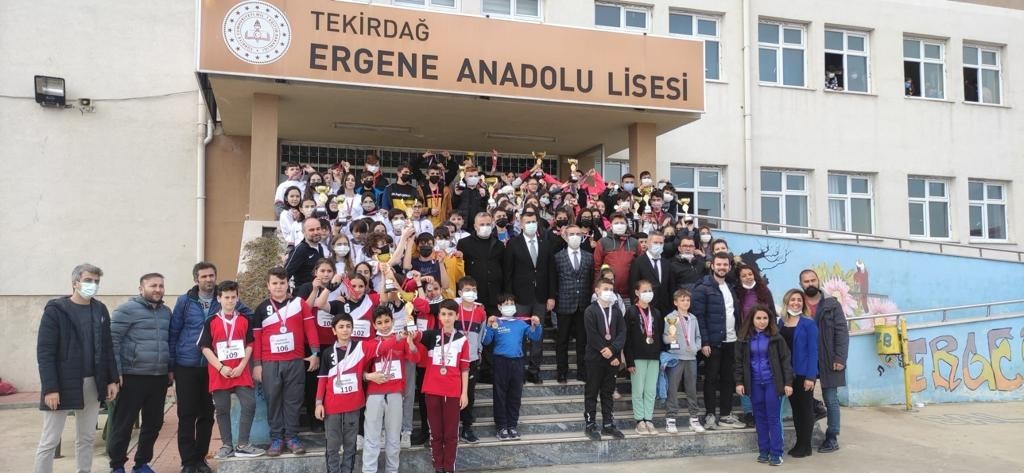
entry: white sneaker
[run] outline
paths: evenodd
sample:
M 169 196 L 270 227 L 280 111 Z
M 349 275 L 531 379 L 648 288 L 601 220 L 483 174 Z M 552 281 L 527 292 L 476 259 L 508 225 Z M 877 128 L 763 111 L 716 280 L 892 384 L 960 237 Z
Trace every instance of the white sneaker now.
M 363 449 L 364 440 L 364 436 L 358 434 L 357 439 L 356 446 L 356 450 L 359 451 Z
M 705 428 L 701 424 L 699 418 L 695 417 L 691 417 L 689 421 L 690 430 L 696 433 L 701 433 L 705 432 Z
M 714 414 L 708 414 L 705 418 L 704 426 L 706 430 L 713 430 L 717 429 L 716 418 Z
M 612 394 L 613 400 L 620 400 L 622 397 L 620 393 L 619 393 L 617 389 L 616 389 L 614 390 L 613 391 L 613 396 Z
M 659 433 L 653 422 L 647 421 L 646 423 L 648 436 L 649 435 L 658 435 Z
M 402 432 L 401 435 L 401 440 L 400 447 L 403 448 L 411 448 L 411 432 Z
M 744 423 L 738 420 L 736 416 L 732 415 L 728 415 L 722 417 L 718 422 L 719 426 L 732 429 L 742 429 L 746 427 Z
M 676 425 L 676 419 L 672 418 L 667 418 L 666 421 L 666 425 L 665 432 L 667 433 L 671 433 L 673 434 L 678 432 Z
M 643 435 L 647 435 L 648 433 L 647 425 L 645 421 L 637 421 L 636 424 L 636 428 L 635 430 L 637 434 L 643 436 Z

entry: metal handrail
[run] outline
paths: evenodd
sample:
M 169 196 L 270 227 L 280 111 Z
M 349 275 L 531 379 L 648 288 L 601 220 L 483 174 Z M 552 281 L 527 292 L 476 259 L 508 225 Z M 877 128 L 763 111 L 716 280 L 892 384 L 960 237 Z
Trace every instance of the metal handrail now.
M 852 317 L 848 317 L 847 320 L 851 321 L 891 317 L 904 318 L 908 316 L 927 314 L 942 313 L 943 317 L 942 321 L 947 321 L 948 312 L 952 311 L 986 307 L 986 318 L 992 316 L 992 308 L 996 306 L 1019 304 L 1024 304 L 1024 299 L 966 305 L 927 309 L 881 314 L 864 315 Z
M 850 236 L 857 244 L 861 244 L 863 240 L 888 240 L 896 242 L 899 249 L 903 249 L 903 243 L 934 245 L 938 245 L 939 253 L 946 254 L 943 250 L 947 247 L 964 249 L 978 252 L 978 257 L 983 259 L 985 251 L 1008 254 L 1016 257 L 1017 262 L 1024 262 L 1024 251 L 1018 250 L 990 247 L 924 239 L 920 239 L 874 234 L 870 234 L 842 231 L 776 223 L 755 221 L 705 215 L 695 215 L 695 218 L 750 225 L 761 226 L 766 235 L 772 235 L 766 228 L 770 227 L 802 230 L 802 234 L 809 234 L 810 238 L 817 239 L 814 233 Z M 786 237 L 797 236 L 793 234 L 782 234 L 778 236 Z

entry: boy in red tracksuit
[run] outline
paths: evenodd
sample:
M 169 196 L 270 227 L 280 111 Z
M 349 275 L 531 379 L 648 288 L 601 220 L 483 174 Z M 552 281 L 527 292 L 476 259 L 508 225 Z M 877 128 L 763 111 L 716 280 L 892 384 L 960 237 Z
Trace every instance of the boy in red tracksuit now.
M 373 315 L 377 335 L 374 340 L 376 344 L 375 350 L 370 353 L 371 360 L 364 378 L 368 379 L 364 431 L 363 462 L 362 471 L 377 472 L 380 447 L 381 432 L 385 432 L 386 473 L 397 473 L 399 467 L 400 435 L 402 430 L 404 395 L 406 380 L 409 375 L 405 361 L 415 362 L 419 357 L 412 338 L 408 338 L 410 349 L 406 351 L 406 345 L 399 343 L 389 349 L 384 342 L 402 338 L 395 335 L 392 310 L 388 307 L 384 306 L 376 308 Z
M 631 290 L 629 286 L 629 280 L 630 268 L 638 252 L 639 244 L 636 238 L 628 235 L 628 226 L 626 216 L 620 213 L 616 213 L 611 216 L 611 232 L 606 236 L 600 239 L 597 246 L 594 250 L 594 269 L 595 273 L 594 280 L 600 279 L 602 266 L 607 264 L 614 273 L 614 292 L 625 300 L 629 300 L 631 296 Z
M 253 325 L 255 366 L 253 373 L 255 380 L 262 382 L 267 401 L 271 443 L 267 451 L 267 456 L 279 456 L 282 452 L 286 436 L 288 450 L 295 454 L 305 454 L 305 449 L 297 436 L 299 428 L 299 411 L 303 401 L 306 368 L 304 362 L 309 363 L 309 372 L 318 369 L 320 348 L 315 315 L 303 299 L 288 296 L 288 277 L 284 268 L 278 267 L 268 271 L 267 285 L 271 297 L 258 306 L 254 313 Z M 313 356 L 305 357 L 304 347 L 307 343 Z
M 469 404 L 468 394 L 469 384 L 469 341 L 465 334 L 456 330 L 455 323 L 459 306 L 454 300 L 443 300 L 439 307 L 439 317 L 440 329 L 420 332 L 423 349 L 427 350 L 425 358 L 426 370 L 423 385 L 431 436 L 430 441 L 435 472 L 454 472 L 456 453 L 458 445 L 459 411 Z

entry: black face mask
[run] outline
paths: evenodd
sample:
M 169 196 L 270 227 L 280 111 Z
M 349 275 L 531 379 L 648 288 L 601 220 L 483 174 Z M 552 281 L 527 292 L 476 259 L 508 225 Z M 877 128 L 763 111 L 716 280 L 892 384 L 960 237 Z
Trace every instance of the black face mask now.
M 820 292 L 819 288 L 815 286 L 809 286 L 803 290 L 805 292 L 807 296 L 812 297 L 816 297 Z
M 369 188 L 373 186 L 373 181 L 371 180 L 364 180 L 363 182 L 363 186 L 367 188 Z
M 585 227 L 589 227 L 593 225 L 593 219 L 589 217 L 585 217 L 587 218 L 581 218 L 580 222 L 581 226 Z
M 440 176 L 435 176 L 429 176 L 428 179 L 430 183 L 436 184 L 440 182 Z
M 321 182 L 316 182 L 314 181 L 309 183 L 310 186 L 315 188 L 317 186 L 323 185 L 323 183 Z
M 563 227 L 568 224 L 568 220 L 563 219 L 559 219 L 555 221 L 556 226 L 559 227 Z
M 506 227 L 508 223 L 508 219 L 506 218 L 498 218 L 495 222 L 497 226 L 502 227 Z
M 421 257 L 425 258 L 430 256 L 433 252 L 433 246 L 431 245 L 421 245 L 419 248 L 419 253 Z
M 408 178 L 408 175 L 406 174 L 399 174 L 397 177 L 399 182 L 406 182 Z

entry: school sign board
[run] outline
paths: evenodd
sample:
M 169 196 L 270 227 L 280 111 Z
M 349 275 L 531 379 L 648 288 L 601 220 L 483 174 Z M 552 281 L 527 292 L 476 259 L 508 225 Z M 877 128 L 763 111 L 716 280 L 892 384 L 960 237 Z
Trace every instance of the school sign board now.
M 580 28 L 388 6 L 326 0 L 199 0 L 198 71 L 206 73 L 434 92 L 685 112 L 704 112 L 704 58 L 702 41 Z

